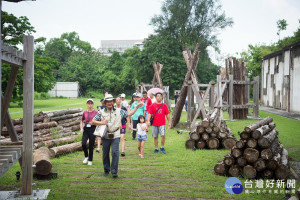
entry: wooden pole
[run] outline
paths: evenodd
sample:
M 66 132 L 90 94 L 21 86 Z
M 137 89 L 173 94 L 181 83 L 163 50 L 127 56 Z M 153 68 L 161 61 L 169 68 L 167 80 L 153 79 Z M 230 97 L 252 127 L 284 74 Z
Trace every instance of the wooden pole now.
M 23 41 L 24 45 L 23 49 L 26 56 L 27 60 L 24 64 L 23 69 L 23 125 L 24 123 L 23 130 L 23 149 L 24 151 L 22 157 L 23 157 L 22 176 L 22 184 L 21 195 L 32 195 L 32 186 L 33 172 L 32 168 L 33 158 L 33 121 L 34 99 L 34 36 L 24 36 Z
M 13 91 L 15 83 L 17 77 L 18 69 L 20 67 L 15 66 L 11 66 L 11 70 L 6 89 L 4 98 L 3 99 L 2 105 L 1 122 L 1 131 L 3 126 L 6 114 L 7 111 L 8 113 L 8 109 L 10 101 Z
M 188 126 L 190 126 L 192 119 L 192 105 L 191 100 L 192 102 L 191 98 L 192 100 L 192 81 L 188 81 L 188 101 L 187 116 L 187 122 Z
M 258 118 L 259 116 L 259 76 L 255 76 L 257 77 L 254 77 L 255 85 L 254 83 L 253 99 L 255 106 L 253 109 L 253 117 Z
M 228 101 L 229 107 L 228 111 L 229 113 L 229 120 L 233 120 L 233 75 L 229 75 L 229 103 Z
M 191 75 L 193 69 L 195 69 L 198 63 L 199 53 L 199 49 L 200 45 L 198 44 L 197 44 L 194 51 L 193 56 L 191 59 L 191 63 L 190 66 L 191 66 L 188 70 L 185 76 L 185 78 L 180 91 L 180 96 L 175 106 L 172 118 L 172 124 L 171 122 L 172 127 L 175 127 L 179 121 L 180 119 L 181 113 L 185 103 L 185 99 L 187 95 L 187 89 L 185 85 L 186 82 L 190 79 Z M 183 54 L 187 51 L 189 50 L 185 50 L 184 52 L 183 50 Z
M 209 105 L 211 112 L 214 108 L 214 97 L 215 83 L 214 81 L 211 81 L 210 95 L 209 100 Z
M 0 53 L 0 92 L 2 95 L 2 53 Z M 0 13 L 2 13 L 2 0 L 0 0 Z M 0 123 L 2 120 L 2 109 L 0 109 Z M 2 44 L 0 39 L 0 52 L 2 49 Z M 0 101 L 0 108 L 2 108 L 2 101 Z M 1 25 L 0 28 L 0 35 L 2 35 Z M 1 134 L 2 130 L 0 130 L 0 136 L 1 138 Z M 1 14 L 0 17 L 0 21 L 2 20 L 1 18 Z

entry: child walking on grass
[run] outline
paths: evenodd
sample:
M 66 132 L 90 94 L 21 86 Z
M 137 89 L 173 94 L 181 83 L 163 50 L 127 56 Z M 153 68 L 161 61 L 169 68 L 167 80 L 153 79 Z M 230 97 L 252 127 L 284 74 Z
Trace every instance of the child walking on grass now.
M 146 140 L 147 142 L 147 134 L 146 132 L 147 128 L 147 124 L 145 122 L 145 117 L 142 115 L 141 114 L 138 118 L 137 131 L 137 138 L 138 144 L 139 156 L 142 158 L 144 158 L 144 146 Z

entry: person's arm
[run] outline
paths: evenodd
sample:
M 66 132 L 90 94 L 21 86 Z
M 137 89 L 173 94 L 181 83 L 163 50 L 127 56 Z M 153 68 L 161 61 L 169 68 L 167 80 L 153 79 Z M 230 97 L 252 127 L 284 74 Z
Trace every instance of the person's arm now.
M 108 122 L 108 120 L 101 120 L 101 115 L 100 110 L 95 116 L 91 122 L 91 125 L 106 125 Z
M 144 126 L 140 126 L 143 131 L 147 129 L 147 127 L 146 123 L 144 124 L 142 125 Z
M 152 114 L 148 113 L 148 118 L 146 123 L 148 127 L 149 126 L 151 125 L 150 122 L 150 121 Z
M 167 114 L 166 115 L 168 123 L 168 128 L 170 129 L 171 128 L 171 124 L 169 112 L 168 108 L 166 104 L 164 104 L 166 111 Z
M 85 118 L 83 113 L 82 116 L 80 124 L 80 132 L 83 133 L 83 123 L 85 122 L 83 122 Z
M 144 105 L 141 101 L 138 105 L 137 103 L 137 107 L 136 105 L 132 110 L 131 109 L 129 113 L 128 111 L 128 116 L 132 116 L 137 110 L 138 108 Z
M 108 120 L 97 121 L 93 119 L 91 122 L 91 125 L 106 125 L 108 122 Z
M 168 123 L 168 127 L 170 130 L 171 126 L 170 115 L 168 114 L 166 115 Z
M 81 119 L 80 124 L 80 132 L 83 133 L 83 121 Z

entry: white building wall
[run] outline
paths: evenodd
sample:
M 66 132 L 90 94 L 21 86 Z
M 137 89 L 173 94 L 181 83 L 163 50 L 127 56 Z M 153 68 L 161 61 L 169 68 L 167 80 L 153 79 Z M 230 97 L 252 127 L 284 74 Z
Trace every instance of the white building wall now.
M 294 64 L 292 69 L 291 70 L 291 106 L 290 108 L 291 112 L 300 112 L 300 57 L 295 57 L 293 62 Z
M 270 64 L 268 78 L 268 83 L 267 87 L 268 95 L 267 93 L 268 99 L 268 106 L 273 106 L 271 107 L 275 106 L 273 104 L 273 99 L 274 93 L 273 88 L 272 75 L 274 75 L 274 68 L 275 58 L 271 58 L 270 60 Z
M 267 80 L 268 64 L 268 60 L 264 60 L 262 64 L 262 81 L 261 79 L 262 85 L 261 100 L 261 104 L 267 106 L 267 101 L 268 99 L 266 93 L 265 95 L 263 91 L 267 86 Z
M 292 50 L 286 47 L 282 54 L 278 53 L 273 56 L 263 60 L 262 65 L 262 72 L 261 103 L 262 105 L 280 109 L 288 111 L 290 105 L 290 111 L 300 113 L 300 47 L 298 43 L 298 46 L 294 46 Z M 272 76 L 274 77 L 272 81 Z M 292 51 L 292 54 L 289 53 Z
M 78 98 L 79 84 L 76 82 L 57 82 L 53 89 L 48 92 L 49 93 L 51 97 L 61 97 L 59 96 L 70 98 Z

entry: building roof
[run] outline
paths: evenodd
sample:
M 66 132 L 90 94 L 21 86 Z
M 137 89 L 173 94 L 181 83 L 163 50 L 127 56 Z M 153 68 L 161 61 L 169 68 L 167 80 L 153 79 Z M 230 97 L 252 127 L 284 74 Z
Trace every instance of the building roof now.
M 275 57 L 275 56 L 282 55 L 284 51 L 300 46 L 300 41 L 293 43 L 282 48 L 282 50 L 277 51 L 267 55 L 263 57 L 263 61 L 264 60 Z
M 4 0 L 4 1 L 17 3 L 21 1 L 24 1 L 22 0 Z

